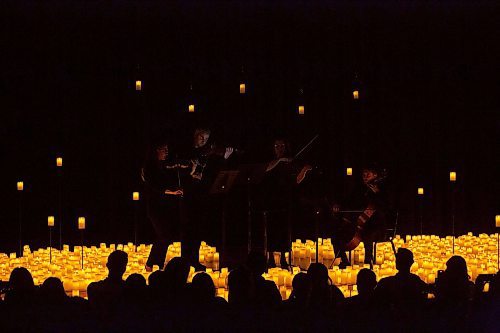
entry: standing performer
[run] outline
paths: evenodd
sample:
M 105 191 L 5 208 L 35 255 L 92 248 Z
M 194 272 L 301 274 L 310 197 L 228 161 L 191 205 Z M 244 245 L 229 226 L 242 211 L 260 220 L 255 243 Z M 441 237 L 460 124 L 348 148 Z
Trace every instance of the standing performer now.
M 274 158 L 267 165 L 266 172 L 261 184 L 261 191 L 260 195 L 262 210 L 266 212 L 267 228 L 267 243 L 264 247 L 268 249 L 269 258 L 268 262 L 271 267 L 275 266 L 275 262 L 273 252 L 280 252 L 280 265 L 286 268 L 288 265 L 285 258 L 285 254 L 289 249 L 290 229 L 289 216 L 292 197 L 292 189 L 296 181 L 293 172 L 290 145 L 285 139 L 279 138 L 274 140 L 273 147 Z
M 202 239 L 213 245 L 217 239 L 216 232 L 220 230 L 219 226 L 209 217 L 214 216 L 214 204 L 209 195 L 209 190 L 221 165 L 232 155 L 234 149 L 230 147 L 217 147 L 213 144 L 208 144 L 211 132 L 208 128 L 199 128 L 194 131 L 192 147 L 190 152 L 187 157 L 191 160 L 193 164 L 189 178 L 186 183 L 185 194 L 188 213 L 188 220 L 186 224 L 183 237 L 182 256 L 186 257 L 197 271 L 205 268 L 199 263 L 198 258 L 199 247 Z
M 169 146 L 166 140 L 163 140 L 154 145 L 142 170 L 142 175 L 145 185 L 145 191 L 147 214 L 153 225 L 156 235 L 156 241 L 154 242 L 146 264 L 146 270 L 151 271 L 153 265 L 159 265 L 161 269 L 163 268 L 168 247 L 170 243 L 176 240 L 180 240 L 180 234 L 182 215 L 182 200 L 183 190 L 180 186 L 179 169 L 188 168 L 188 165 L 181 165 L 169 158 Z
M 362 240 L 365 248 L 365 263 L 373 264 L 373 242 L 383 240 L 385 235 L 387 217 L 389 210 L 389 201 L 384 185 L 386 174 L 385 170 L 379 170 L 375 164 L 365 166 L 362 171 L 362 184 L 356 189 L 350 195 L 346 205 L 341 209 L 354 211 L 358 210 L 361 212 L 355 221 L 349 221 L 346 219 L 339 219 L 340 223 L 337 226 L 337 234 L 333 236 L 334 241 L 335 251 L 340 251 L 341 262 L 339 267 L 343 268 L 351 264 L 348 260 L 345 251 L 350 251 L 357 247 Z M 341 211 L 340 204 L 334 204 L 332 210 L 335 216 Z

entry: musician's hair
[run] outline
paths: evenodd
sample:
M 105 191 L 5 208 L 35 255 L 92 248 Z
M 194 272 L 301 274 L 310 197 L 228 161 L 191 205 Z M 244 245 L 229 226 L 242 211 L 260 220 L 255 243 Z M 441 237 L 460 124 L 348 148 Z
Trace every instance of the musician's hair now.
M 199 135 L 200 134 L 205 134 L 209 135 L 211 134 L 211 130 L 209 128 L 205 128 L 199 127 L 201 128 L 196 128 L 193 135 L 195 137 Z

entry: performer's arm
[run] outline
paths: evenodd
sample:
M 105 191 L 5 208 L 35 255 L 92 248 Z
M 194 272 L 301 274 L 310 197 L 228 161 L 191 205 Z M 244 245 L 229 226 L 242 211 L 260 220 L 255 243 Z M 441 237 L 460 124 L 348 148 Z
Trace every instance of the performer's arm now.
M 268 172 L 272 170 L 281 162 L 291 162 L 292 160 L 293 159 L 283 157 L 279 159 L 271 161 L 268 165 L 266 169 L 266 172 Z

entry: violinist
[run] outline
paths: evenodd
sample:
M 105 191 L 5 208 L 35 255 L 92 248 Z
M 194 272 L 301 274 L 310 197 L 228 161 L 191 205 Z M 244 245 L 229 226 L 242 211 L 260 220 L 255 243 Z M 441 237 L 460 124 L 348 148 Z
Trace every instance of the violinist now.
M 203 240 L 212 245 L 215 245 L 218 239 L 218 232 L 220 229 L 217 225 L 219 222 L 216 217 L 216 205 L 213 200 L 209 195 L 209 190 L 215 178 L 217 173 L 224 163 L 232 154 L 234 149 L 230 147 L 218 147 L 209 143 L 211 132 L 209 128 L 198 128 L 194 131 L 191 151 L 187 157 L 192 163 L 190 170 L 190 177 L 185 186 L 185 200 L 188 210 L 188 220 L 184 230 L 183 249 L 183 254 L 197 270 L 205 270 L 198 261 L 198 251 L 200 243 Z
M 357 218 L 350 221 L 353 232 L 347 233 L 343 233 L 343 235 L 334 235 L 334 246 L 340 250 L 341 261 L 340 266 L 343 267 L 350 265 L 346 255 L 345 251 L 354 249 L 359 241 L 363 241 L 365 250 L 365 263 L 373 264 L 373 243 L 376 241 L 381 241 L 385 238 L 386 224 L 389 212 L 389 202 L 387 193 L 384 184 L 386 173 L 384 169 L 379 169 L 377 165 L 375 163 L 364 166 L 362 170 L 362 182 L 350 195 L 346 204 L 342 209 L 349 210 L 358 211 Z M 332 212 L 336 215 L 341 211 L 341 206 L 338 204 L 333 204 Z
M 171 242 L 180 240 L 181 216 L 180 198 L 184 195 L 183 187 L 180 187 L 179 168 L 184 168 L 185 166 L 178 164 L 172 164 L 172 159 L 170 158 L 169 145 L 166 140 L 161 140 L 154 144 L 149 153 L 145 164 L 142 170 L 142 176 L 145 186 L 145 194 L 147 215 L 153 226 L 156 235 L 156 239 L 152 248 L 146 264 L 146 270 L 151 272 L 153 264 L 163 268 L 168 247 Z

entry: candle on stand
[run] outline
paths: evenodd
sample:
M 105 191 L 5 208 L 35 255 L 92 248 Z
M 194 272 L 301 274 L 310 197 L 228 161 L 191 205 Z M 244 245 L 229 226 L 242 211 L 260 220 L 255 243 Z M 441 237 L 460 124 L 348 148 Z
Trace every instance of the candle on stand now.
M 135 85 L 136 92 L 137 91 L 141 91 L 142 89 L 142 81 L 140 80 L 136 80 Z
M 348 176 L 352 176 L 353 172 L 353 169 L 351 168 L 347 168 L 346 171 L 346 175 Z
M 500 227 L 500 215 L 496 215 L 495 219 L 496 225 L 496 227 Z
M 85 228 L 85 217 L 79 217 L 78 220 L 78 229 L 80 230 L 84 230 Z
M 305 111 L 304 107 L 303 105 L 299 105 L 298 107 L 298 111 L 299 115 L 304 115 Z
M 56 160 L 56 166 L 58 167 L 62 167 L 63 163 L 63 161 L 62 157 L 57 157 Z
M 353 93 L 353 99 L 358 100 L 359 98 L 359 92 L 358 90 L 354 90 Z
M 424 195 L 424 188 L 420 187 L 419 187 L 417 191 L 418 195 Z
M 240 83 L 239 89 L 240 93 L 241 94 L 245 94 L 246 92 L 246 87 L 245 83 Z
M 17 184 L 17 190 L 19 191 L 23 191 L 24 189 L 24 185 L 23 181 L 18 181 Z
M 452 171 L 450 173 L 450 180 L 451 182 L 455 182 L 456 180 L 456 176 L 457 178 L 456 172 Z
M 48 216 L 48 227 L 52 227 L 54 226 L 54 222 L 55 220 L 54 216 Z
M 191 113 L 195 112 L 195 106 L 194 104 L 190 104 L 188 107 L 188 111 Z
M 133 201 L 139 201 L 140 197 L 140 196 L 139 192 L 133 192 L 133 197 L 132 195 Z

